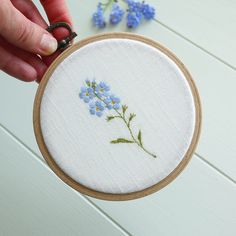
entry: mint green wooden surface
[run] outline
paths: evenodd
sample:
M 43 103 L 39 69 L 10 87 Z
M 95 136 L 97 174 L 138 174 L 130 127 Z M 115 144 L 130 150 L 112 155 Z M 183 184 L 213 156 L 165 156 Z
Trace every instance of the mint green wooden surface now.
M 0 128 L 0 135 L 1 145 L 0 156 L 1 169 L 0 174 L 0 231 L 0 235 L 82 235 L 116 235 L 118 236 L 127 235 L 123 230 L 102 213 L 93 205 L 76 192 L 63 184 L 46 165 L 36 158 L 23 146 L 13 138 L 9 137 L 9 134 Z
M 152 22 L 145 24 L 134 32 L 147 36 L 160 42 L 174 52 L 184 63 L 190 71 L 198 87 L 202 101 L 203 115 L 203 123 L 201 139 L 193 159 L 183 173 L 171 184 L 159 192 L 145 198 L 126 202 L 110 202 L 89 198 L 74 191 L 61 182 L 46 166 L 35 142 L 32 125 L 32 114 L 33 100 L 37 87 L 36 83 L 26 84 L 4 74 L 0 73 L 0 122 L 1 126 L 0 135 L 0 187 L 1 191 L 0 200 L 0 235 L 53 235 L 61 230 L 61 235 L 124 235 L 128 234 L 144 236 L 161 235 L 236 235 L 236 206 L 235 202 L 236 196 L 235 182 L 236 178 L 236 118 L 235 103 L 236 99 L 235 44 L 236 33 L 232 23 L 236 21 L 236 10 L 235 1 L 189 1 L 185 0 L 171 1 L 164 1 L 148 0 L 158 9 L 157 22 Z M 96 1 L 92 0 L 84 1 L 73 1 L 68 1 L 75 25 L 75 30 L 79 33 L 78 40 L 103 31 L 98 31 L 91 26 L 90 16 L 96 5 Z M 106 31 L 126 31 L 125 24 L 116 27 L 106 29 Z M 61 223 L 66 217 L 66 224 Z M 18 188 L 13 189 L 12 184 Z M 44 203 L 48 209 L 43 208 Z M 19 185 L 23 182 L 22 189 Z
M 236 55 L 235 55 L 236 47 L 235 41 L 236 35 L 236 28 L 231 26 L 236 24 L 235 12 L 236 10 L 236 1 L 232 0 L 204 0 L 197 1 L 195 0 L 179 0 L 171 1 L 173 0 L 160 1 L 152 0 L 155 5 L 159 6 L 159 15 L 158 20 L 165 25 L 171 28 L 172 30 L 186 38 L 193 43 L 197 45 L 216 57 L 224 63 L 235 69 L 236 67 Z

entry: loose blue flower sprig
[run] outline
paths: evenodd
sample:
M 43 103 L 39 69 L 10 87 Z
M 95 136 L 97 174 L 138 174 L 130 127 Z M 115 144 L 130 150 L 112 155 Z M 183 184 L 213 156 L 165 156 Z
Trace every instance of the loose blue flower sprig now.
M 138 145 L 141 149 L 149 155 L 155 158 L 158 156 L 150 152 L 144 147 L 142 139 L 142 133 L 140 129 L 137 135 L 135 135 L 131 127 L 131 123 L 136 116 L 136 114 L 127 112 L 129 106 L 125 105 L 121 105 L 121 101 L 119 97 L 111 93 L 110 88 L 105 82 L 99 82 L 99 83 L 95 80 L 89 80 L 87 79 L 84 86 L 82 86 L 80 91 L 79 96 L 84 102 L 88 104 L 90 114 L 101 118 L 103 114 L 107 111 L 114 111 L 116 115 L 108 115 L 106 119 L 108 122 L 115 119 L 119 119 L 124 123 L 128 130 L 131 138 L 118 138 L 109 142 L 112 144 L 126 143 Z
M 131 0 L 122 0 L 122 1 L 127 8 L 126 11 L 127 12 L 126 17 L 127 23 L 126 23 L 128 28 L 135 28 L 139 26 L 142 20 L 142 19 L 149 20 L 154 19 L 155 15 L 155 8 L 151 6 L 143 1 L 142 2 Z M 92 17 L 93 23 L 96 27 L 100 28 L 104 28 L 107 24 L 104 14 L 107 9 L 112 5 L 112 8 L 109 16 L 109 20 L 110 24 L 115 25 L 119 23 L 122 19 L 125 14 L 125 12 L 118 3 L 118 0 L 109 0 L 105 3 L 99 2 L 97 6 L 97 10 L 93 15 Z
M 105 18 L 103 14 L 103 10 L 102 3 L 99 2 L 97 7 L 97 11 L 93 14 L 92 19 L 95 26 L 99 28 L 104 28 L 106 25 Z

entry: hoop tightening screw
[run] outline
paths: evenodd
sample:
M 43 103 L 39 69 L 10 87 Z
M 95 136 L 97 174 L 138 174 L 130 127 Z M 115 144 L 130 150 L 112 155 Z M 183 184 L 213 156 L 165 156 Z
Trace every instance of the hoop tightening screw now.
M 58 45 L 57 49 L 60 50 L 64 50 L 71 45 L 71 41 L 78 35 L 76 33 L 72 31 L 71 26 L 65 22 L 58 22 L 51 24 L 47 29 L 48 32 L 52 33 L 54 29 L 62 27 L 67 29 L 69 31 L 69 35 L 65 38 L 60 41 L 58 41 Z

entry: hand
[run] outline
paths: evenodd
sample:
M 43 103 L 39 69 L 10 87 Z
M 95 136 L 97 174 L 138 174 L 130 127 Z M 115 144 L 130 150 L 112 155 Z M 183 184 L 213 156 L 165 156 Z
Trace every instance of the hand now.
M 55 29 L 54 37 L 45 30 L 48 26 L 47 24 L 32 1 L 28 0 L 1 0 L 0 7 L 0 69 L 12 76 L 24 81 L 40 81 L 47 68 L 59 53 L 58 52 L 54 53 L 57 48 L 57 39 L 61 39 L 68 34 L 67 30 L 63 28 Z M 65 1 L 63 0 L 40 0 L 41 3 L 46 13 L 50 23 L 62 21 L 72 24 Z

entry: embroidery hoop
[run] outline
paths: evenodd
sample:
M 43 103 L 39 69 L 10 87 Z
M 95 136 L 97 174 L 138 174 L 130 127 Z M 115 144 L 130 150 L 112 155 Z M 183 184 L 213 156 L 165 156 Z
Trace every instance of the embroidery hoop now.
M 58 57 L 51 65 L 45 74 L 41 82 L 40 83 L 35 97 L 33 113 L 33 123 L 35 135 L 39 148 L 48 165 L 61 180 L 76 190 L 82 193 L 99 199 L 117 201 L 134 199 L 146 196 L 160 190 L 174 180 L 183 170 L 190 160 L 198 143 L 201 126 L 201 107 L 199 95 L 196 87 L 189 72 L 183 64 L 174 54 L 157 42 L 139 35 L 128 33 L 105 33 L 89 37 L 71 46 Z M 195 108 L 195 123 L 194 132 L 191 143 L 185 155 L 179 164 L 169 175 L 159 182 L 152 186 L 139 191 L 122 194 L 117 194 L 101 192 L 87 187 L 77 182 L 65 173 L 57 164 L 49 152 L 43 138 L 40 121 L 40 108 L 43 95 L 48 82 L 55 69 L 59 66 L 61 62 L 75 51 L 78 50 L 88 44 L 106 39 L 130 39 L 145 43 L 159 50 L 171 59 L 177 65 L 184 75 L 190 87 L 193 96 Z

